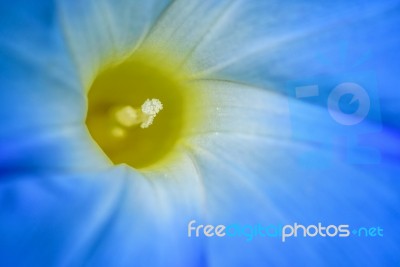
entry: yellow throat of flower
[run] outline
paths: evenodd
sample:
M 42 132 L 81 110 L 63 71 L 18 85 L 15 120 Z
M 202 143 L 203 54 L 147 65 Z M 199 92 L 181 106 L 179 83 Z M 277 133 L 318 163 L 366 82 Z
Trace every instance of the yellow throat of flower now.
M 199 96 L 185 84 L 185 74 L 172 71 L 174 66 L 165 63 L 155 62 L 150 55 L 135 56 L 121 63 L 105 68 L 94 80 L 88 92 L 88 110 L 86 120 L 87 127 L 92 137 L 111 161 L 115 164 L 124 163 L 138 169 L 143 169 L 172 158 L 177 144 L 183 136 L 186 128 L 195 121 L 186 119 L 187 114 L 191 112 L 189 101 L 199 101 Z

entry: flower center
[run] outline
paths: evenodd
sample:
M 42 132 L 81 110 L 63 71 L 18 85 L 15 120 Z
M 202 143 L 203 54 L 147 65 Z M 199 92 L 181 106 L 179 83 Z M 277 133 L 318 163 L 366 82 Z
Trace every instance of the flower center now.
M 178 76 L 159 66 L 155 67 L 142 59 L 132 59 L 115 66 L 108 67 L 98 75 L 92 84 L 88 94 L 88 109 L 86 123 L 88 129 L 92 137 L 114 164 L 124 163 L 138 169 L 145 168 L 167 158 L 182 135 L 184 124 L 185 102 L 188 92 Z

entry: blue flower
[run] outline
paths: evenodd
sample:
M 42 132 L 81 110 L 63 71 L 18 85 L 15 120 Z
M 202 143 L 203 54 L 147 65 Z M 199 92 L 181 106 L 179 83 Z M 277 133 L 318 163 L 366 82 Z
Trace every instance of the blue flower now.
M 9 2 L 0 1 L 0 204 L 0 266 L 292 266 L 396 266 L 400 260 L 400 233 L 397 229 L 400 219 L 400 186 L 399 91 L 395 90 L 399 65 L 397 25 L 400 21 L 398 1 L 267 1 L 232 1 L 90 0 L 84 1 L 18 0 Z M 149 129 L 182 115 L 182 125 L 165 153 L 138 167 L 128 162 L 135 151 L 126 151 L 127 147 L 118 146 L 116 155 L 126 155 L 116 159 L 107 147 L 115 148 L 112 141 L 100 142 L 95 136 L 108 130 L 90 126 L 92 102 L 90 95 L 101 75 L 128 61 L 142 71 L 147 64 L 162 74 L 142 74 L 147 80 L 166 79 L 164 84 L 178 80 L 177 91 L 162 91 L 165 97 L 182 94 L 182 110 L 173 116 L 167 112 L 172 106 L 165 103 Z M 193 220 L 198 224 L 226 225 L 295 224 L 349 225 L 355 229 L 377 227 L 384 229 L 383 237 L 315 237 L 291 238 L 284 242 L 279 239 L 256 236 L 250 241 L 239 237 L 188 237 L 188 223 Z M 355 111 L 367 102 L 369 112 L 361 123 L 351 127 L 333 115 L 341 111 L 329 109 L 330 102 L 338 100 L 336 105 Z M 337 100 L 335 93 L 350 83 L 355 92 Z M 365 88 L 369 99 L 353 97 Z M 124 128 L 115 135 L 123 136 L 128 130 Z M 348 118 L 347 114 L 343 108 L 340 118 Z

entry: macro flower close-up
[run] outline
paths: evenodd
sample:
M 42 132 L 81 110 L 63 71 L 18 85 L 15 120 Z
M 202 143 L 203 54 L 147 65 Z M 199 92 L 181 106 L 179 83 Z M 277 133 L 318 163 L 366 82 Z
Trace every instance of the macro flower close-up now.
M 68 267 L 93 266 L 100 267 L 163 266 L 167 267 L 302 266 L 400 266 L 400 92 L 397 79 L 400 68 L 400 37 L 397 33 L 400 17 L 400 1 L 244 0 L 0 0 L 0 267 Z

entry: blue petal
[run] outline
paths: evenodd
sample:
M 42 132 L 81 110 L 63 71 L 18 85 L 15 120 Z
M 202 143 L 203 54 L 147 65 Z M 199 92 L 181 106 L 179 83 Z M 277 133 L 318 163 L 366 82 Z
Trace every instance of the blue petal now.
M 205 128 L 193 129 L 186 141 L 188 153 L 192 156 L 202 178 L 206 202 L 206 215 L 200 223 L 253 225 L 262 224 L 319 224 L 348 224 L 353 227 L 382 226 L 387 232 L 381 239 L 351 238 L 345 239 L 293 239 L 283 245 L 280 239 L 256 237 L 250 243 L 244 238 L 215 238 L 207 240 L 208 263 L 213 266 L 259 266 L 260 262 L 274 266 L 305 266 L 310 262 L 319 266 L 377 266 L 383 263 L 388 266 L 393 266 L 399 260 L 400 248 L 397 244 L 400 239 L 400 235 L 393 232 L 399 222 L 399 196 L 400 184 L 397 177 L 400 172 L 400 140 L 388 129 L 372 133 L 366 144 L 378 150 L 382 160 L 367 164 L 354 164 L 349 158 L 363 159 L 365 151 L 345 143 L 330 143 L 328 138 L 340 135 L 335 124 L 330 124 L 324 118 L 327 112 L 323 108 L 296 101 L 298 113 L 290 113 L 287 98 L 276 93 L 234 83 L 217 81 L 202 81 L 197 86 L 214 99 L 208 109 L 210 122 Z M 300 121 L 308 133 L 308 139 L 296 138 L 296 129 L 291 128 L 293 121 Z M 375 129 L 373 124 L 364 126 L 363 130 Z M 314 162 L 304 162 L 305 158 Z
M 173 59 L 176 64 L 178 69 L 184 66 L 186 62 L 193 62 L 192 55 L 198 45 L 203 42 L 219 20 L 223 20 L 232 8 L 237 6 L 237 1 L 208 1 L 174 1 L 157 21 L 142 44 L 140 48 L 145 50 L 156 51 L 153 55 L 158 56 L 157 60 L 169 59 L 173 52 Z
M 285 94 L 285 82 L 323 74 L 340 79 L 341 75 L 366 70 L 374 72 L 379 82 L 378 91 L 382 101 L 382 112 L 384 122 L 398 128 L 400 125 L 397 119 L 399 111 L 397 104 L 400 98 L 398 91 L 392 89 L 397 87 L 397 73 L 400 66 L 397 48 L 400 42 L 399 35 L 394 34 L 400 22 L 398 1 L 337 1 L 326 3 L 315 1 L 243 1 L 226 10 L 225 16 L 220 16 L 208 33 L 193 49 L 185 67 L 195 72 L 194 78 L 211 78 L 225 80 L 232 80 L 253 85 Z
M 297 240 L 285 246 L 272 240 L 257 240 L 249 245 L 242 240 L 220 239 L 200 240 L 187 239 L 186 222 L 198 218 L 215 223 L 266 223 L 271 222 L 292 223 L 297 220 L 310 224 L 323 219 L 328 223 L 346 223 L 364 225 L 378 224 L 389 231 L 398 225 L 399 185 L 394 176 L 398 175 L 399 139 L 384 126 L 384 131 L 366 139 L 381 151 L 381 164 L 358 167 L 340 158 L 330 159 L 335 149 L 344 149 L 345 145 L 328 146 L 324 138 L 337 129 L 323 119 L 326 111 L 323 107 L 294 102 L 296 113 L 290 113 L 286 98 L 277 94 L 231 83 L 209 81 L 200 85 L 202 91 L 214 97 L 213 102 L 200 108 L 205 109 L 210 123 L 201 129 L 191 129 L 183 145 L 181 164 L 143 174 L 148 178 L 123 167 L 99 175 L 41 176 L 31 175 L 3 178 L 1 197 L 0 227 L 1 235 L 0 264 L 7 266 L 37 265 L 42 266 L 63 265 L 124 266 L 132 264 L 151 266 L 253 266 L 263 264 L 296 266 L 309 264 L 338 266 L 355 265 L 367 266 L 380 265 L 390 266 L 399 261 L 398 232 L 377 240 L 348 239 L 346 243 L 339 240 Z M 129 53 L 129 46 L 138 45 L 149 28 L 147 23 L 139 24 L 131 36 L 122 34 L 135 20 L 117 28 L 129 19 L 129 11 L 117 22 L 121 9 L 115 9 L 105 2 L 95 5 L 64 2 L 59 7 L 63 27 L 80 73 L 76 73 L 61 40 L 57 22 L 52 17 L 53 5 L 40 2 L 30 7 L 29 12 L 38 16 L 41 25 L 22 29 L 9 26 L 31 17 L 18 8 L 3 16 L 6 27 L 1 28 L 1 57 L 6 61 L 0 72 L 13 77 L 3 85 L 14 89 L 1 94 L 10 101 L 1 110 L 1 115 L 16 114 L 10 118 L 2 116 L 10 127 L 2 136 L 10 139 L 1 143 L 3 166 L 9 165 L 6 153 L 13 152 L 24 165 L 38 157 L 38 166 L 50 167 L 59 157 L 43 163 L 40 157 L 49 158 L 50 154 L 33 152 L 30 156 L 17 156 L 27 152 L 13 145 L 32 147 L 30 141 L 23 143 L 23 134 L 14 136 L 16 130 L 29 132 L 36 126 L 33 136 L 40 139 L 42 126 L 56 126 L 55 117 L 61 125 L 83 122 L 83 110 L 64 111 L 54 103 L 82 104 L 82 92 L 98 69 L 114 53 Z M 334 23 L 339 15 L 350 17 L 359 6 L 350 8 L 333 3 L 321 8 L 318 2 L 309 14 L 319 14 L 315 20 L 304 21 L 303 16 L 292 16 L 302 9 L 314 7 L 304 3 L 289 3 L 293 10 L 284 11 L 275 3 L 265 2 L 262 9 L 253 1 L 244 9 L 240 2 L 215 4 L 177 1 L 169 7 L 143 45 L 167 46 L 169 36 L 175 40 L 172 45 L 182 40 L 181 62 L 186 68 L 200 72 L 199 78 L 236 80 L 281 92 L 280 79 L 292 79 L 308 57 L 277 67 L 265 58 L 249 53 L 263 47 L 266 35 L 260 29 L 271 29 L 271 33 L 281 33 L 280 40 L 294 40 L 284 33 L 292 30 L 286 26 L 296 23 L 297 36 L 302 36 L 302 27 L 318 24 L 322 16 L 329 23 Z M 307 152 L 319 160 L 328 160 L 331 165 L 322 170 L 306 170 L 298 161 Z M 38 67 L 38 73 L 53 60 L 62 62 L 62 75 L 51 72 L 44 76 L 34 75 L 31 70 Z M 292 140 L 290 124 L 293 120 L 302 126 L 299 138 L 304 138 L 304 130 L 312 131 L 307 140 Z M 51 133 L 46 129 L 50 134 L 49 152 L 55 150 L 65 131 Z M 10 50 L 32 56 L 32 62 L 10 60 Z M 66 73 L 70 78 L 64 88 L 49 82 Z M 291 22 L 281 29 L 265 26 L 278 24 L 279 14 Z M 278 16 L 266 21 L 259 19 L 268 10 Z M 369 15 L 377 6 L 363 6 L 362 13 Z M 82 129 L 72 127 L 67 130 L 82 134 L 79 140 L 85 139 Z M 208 38 L 205 34 L 215 22 L 218 26 Z M 165 3 L 149 17 L 156 18 L 165 7 Z M 205 24 L 193 29 L 200 17 L 204 18 Z M 243 52 L 248 61 L 233 60 Z M 362 150 L 346 150 L 362 158 Z M 234 25 L 238 36 L 230 36 L 232 29 L 226 25 Z M 364 130 L 375 130 L 375 125 L 366 123 Z M 311 143 L 313 137 L 322 142 L 321 147 Z M 313 65 L 303 71 L 314 74 Z M 21 40 L 30 45 L 15 45 Z M 300 47 L 308 47 L 307 42 L 300 42 Z M 14 105 L 19 100 L 28 106 Z M 267 68 L 272 74 L 263 76 Z M 43 151 L 43 146 L 39 144 L 37 150 Z M 168 25 L 176 25 L 170 32 Z M 39 88 L 36 92 L 25 88 Z M 257 16 L 248 16 L 250 10 Z M 45 116 L 50 112 L 58 116 Z M 30 51 L 40 51 L 33 56 Z M 244 72 L 251 67 L 254 72 Z M 256 33 L 256 40 L 249 38 Z M 222 62 L 223 68 L 215 66 Z M 294 47 L 282 51 L 293 51 Z M 205 11 L 212 11 L 207 17 Z
M 129 56 L 132 52 L 136 50 L 148 33 L 157 19 L 168 5 L 171 0 L 149 0 L 131 1 L 123 0 L 119 1 L 105 0 L 91 0 L 87 1 L 60 1 L 59 7 L 60 13 L 60 19 L 66 36 L 66 40 L 71 50 L 74 59 L 81 73 L 81 77 L 85 86 L 89 86 L 97 72 L 108 63 L 114 63 L 116 58 L 120 59 Z
M 398 245 L 400 235 L 392 230 L 397 228 L 400 199 L 398 195 L 400 184 L 395 175 L 400 172 L 399 167 L 392 164 L 383 163 L 379 165 L 361 168 L 348 165 L 342 162 L 334 162 L 330 168 L 310 171 L 300 164 L 296 157 L 311 148 L 266 138 L 221 134 L 219 137 L 199 138 L 195 142 L 193 153 L 202 175 L 207 194 L 207 217 L 198 223 L 251 225 L 290 224 L 298 223 L 305 225 L 321 223 L 326 226 L 332 224 L 348 224 L 353 228 L 379 226 L 385 230 L 384 238 L 359 238 L 351 237 L 347 239 L 311 238 L 294 238 L 282 243 L 281 238 L 256 237 L 248 243 L 245 236 L 235 238 L 209 239 L 207 244 L 208 260 L 212 266 L 243 266 L 244 261 L 249 266 L 259 266 L 260 262 L 274 266 L 305 266 L 310 263 L 320 266 L 378 266 L 383 263 L 387 266 L 394 266 L 399 259 L 400 249 Z M 317 150 L 318 156 L 322 158 L 332 151 Z M 248 153 L 255 150 L 259 153 Z
M 0 266 L 175 266 L 202 266 L 202 250 L 198 242 L 191 242 L 187 237 L 185 228 L 188 218 L 196 217 L 197 201 L 187 185 L 193 183 L 185 183 L 185 176 L 174 176 L 174 180 L 148 179 L 127 167 L 121 166 L 107 172 L 75 175 L 38 175 L 10 176 L 0 184 L 0 233 L 2 237 L 0 244 Z
M 0 171 L 25 171 L 56 170 L 91 169 L 107 165 L 106 161 L 96 150 L 94 146 L 87 142 L 88 136 L 85 129 L 81 126 L 86 112 L 86 102 L 80 82 L 79 77 L 64 41 L 55 11 L 56 7 L 54 1 L 41 1 L 34 3 L 23 1 L 22 3 L 10 2 L 1 2 L 0 27 L 0 81 L 2 88 L 0 92 L 0 122 L 2 126 L 0 130 Z M 71 153 L 68 147 L 80 148 L 75 153 Z

